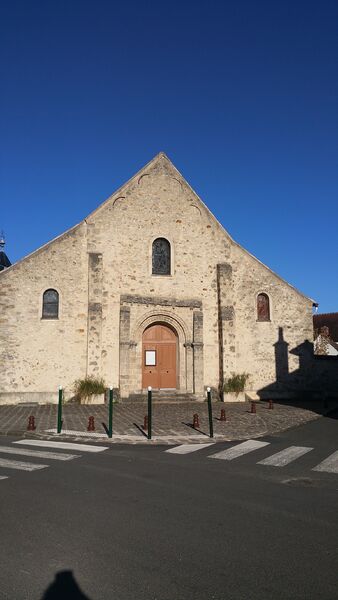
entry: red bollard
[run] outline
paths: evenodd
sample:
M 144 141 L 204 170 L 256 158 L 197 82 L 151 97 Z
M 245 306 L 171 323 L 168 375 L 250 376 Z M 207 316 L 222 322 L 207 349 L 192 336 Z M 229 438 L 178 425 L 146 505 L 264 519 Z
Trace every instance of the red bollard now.
M 90 416 L 88 421 L 88 425 L 87 430 L 88 432 L 95 431 L 94 418 L 93 416 Z
M 220 421 L 226 421 L 226 416 L 225 409 L 221 409 L 221 412 Z
M 35 422 L 35 417 L 33 416 L 29 416 L 28 423 L 27 431 L 34 431 L 36 429 Z
M 256 414 L 256 404 L 253 400 L 251 403 L 251 414 Z
M 143 428 L 146 432 L 148 429 L 148 416 L 146 416 L 148 415 L 144 416 L 144 421 Z
M 199 417 L 197 413 L 196 412 L 193 416 L 193 428 L 198 429 L 200 428 Z
M 269 409 L 273 409 L 273 401 L 271 400 L 269 400 Z

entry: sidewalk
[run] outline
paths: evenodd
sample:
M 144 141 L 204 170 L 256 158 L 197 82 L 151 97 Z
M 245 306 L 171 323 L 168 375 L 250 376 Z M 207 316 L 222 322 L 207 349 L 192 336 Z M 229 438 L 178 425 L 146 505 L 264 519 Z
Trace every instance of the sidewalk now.
M 57 413 L 57 405 L 0 405 L 0 435 L 14 435 L 45 438 L 71 439 L 81 441 L 88 440 L 109 443 L 161 443 L 166 444 L 206 442 L 209 438 L 209 427 L 207 403 L 191 402 L 182 404 L 153 403 L 152 440 L 148 440 L 142 429 L 144 417 L 147 413 L 147 403 L 131 403 L 114 404 L 113 417 L 113 438 L 109 440 L 106 430 L 108 426 L 108 409 L 106 405 L 96 406 L 64 404 L 62 416 L 63 422 L 61 435 L 56 433 Z M 236 441 L 271 435 L 316 419 L 328 412 L 319 401 L 306 404 L 288 405 L 282 402 L 274 403 L 272 411 L 267 402 L 256 402 L 256 414 L 250 414 L 250 403 L 223 403 L 217 402 L 212 404 L 214 435 L 215 441 Z M 32 414 L 35 418 L 36 431 L 27 431 L 28 419 Z M 93 416 L 95 421 L 95 432 L 91 433 L 87 432 L 88 420 L 89 416 Z M 199 414 L 200 427 L 198 431 L 192 428 L 193 414 Z M 223 422 L 219 420 L 221 409 L 225 409 L 227 421 Z M 338 403 L 330 402 L 329 409 L 337 408 Z

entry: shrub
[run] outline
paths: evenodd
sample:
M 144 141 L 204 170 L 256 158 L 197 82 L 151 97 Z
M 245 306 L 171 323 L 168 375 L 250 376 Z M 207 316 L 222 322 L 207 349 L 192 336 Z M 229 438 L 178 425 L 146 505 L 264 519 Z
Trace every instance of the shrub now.
M 88 399 L 90 396 L 105 393 L 106 387 L 103 379 L 98 379 L 92 376 L 89 376 L 83 379 L 76 380 L 74 384 L 74 391 L 76 396 L 79 400 L 84 399 Z
M 246 383 L 250 375 L 246 373 L 239 374 L 234 374 L 230 377 L 224 380 L 223 391 L 225 393 L 235 393 L 237 397 L 239 393 L 244 391 Z

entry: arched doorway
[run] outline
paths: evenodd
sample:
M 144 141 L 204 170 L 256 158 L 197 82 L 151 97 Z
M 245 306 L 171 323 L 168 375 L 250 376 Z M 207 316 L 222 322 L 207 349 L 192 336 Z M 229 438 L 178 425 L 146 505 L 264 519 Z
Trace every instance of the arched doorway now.
M 150 326 L 143 332 L 142 341 L 142 387 L 146 388 L 150 386 L 155 389 L 176 389 L 177 385 L 177 335 L 171 328 L 163 324 L 155 324 Z

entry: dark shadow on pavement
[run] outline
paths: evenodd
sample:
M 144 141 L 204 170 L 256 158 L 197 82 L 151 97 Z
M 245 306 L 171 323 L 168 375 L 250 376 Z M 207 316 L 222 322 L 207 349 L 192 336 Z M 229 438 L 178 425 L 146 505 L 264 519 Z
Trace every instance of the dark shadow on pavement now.
M 205 433 L 205 432 L 200 430 L 195 427 L 190 423 L 182 422 L 182 424 L 190 428 L 199 433 L 208 437 L 209 437 L 209 434 Z
M 104 422 L 101 423 L 108 437 L 109 434 L 109 432 L 108 428 Z
M 72 571 L 62 571 L 56 574 L 55 579 L 46 590 L 41 600 L 90 600 L 90 598 L 82 592 L 76 581 L 73 576 Z
M 145 430 L 140 426 L 136 423 L 133 423 L 133 424 L 143 435 L 144 436 L 147 438 L 148 436 Z

